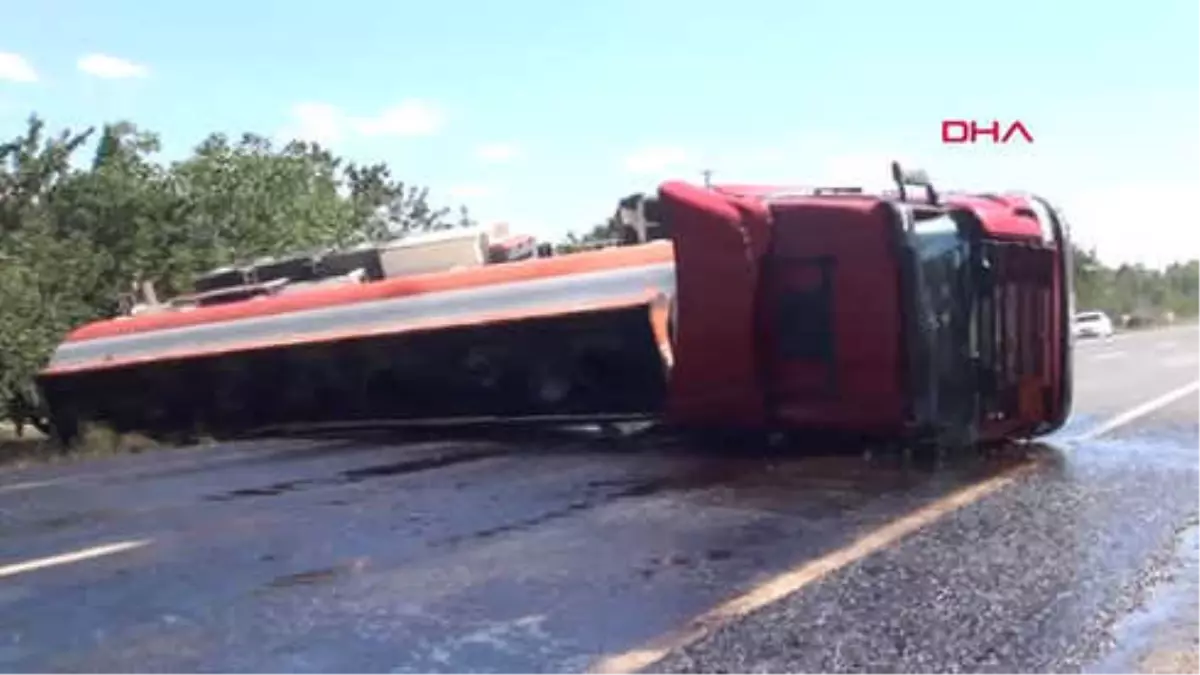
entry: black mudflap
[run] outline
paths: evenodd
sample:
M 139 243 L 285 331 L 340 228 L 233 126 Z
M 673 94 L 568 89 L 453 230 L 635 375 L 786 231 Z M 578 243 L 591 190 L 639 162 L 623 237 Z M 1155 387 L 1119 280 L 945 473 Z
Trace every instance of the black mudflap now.
M 667 393 L 667 368 L 652 321 L 650 300 L 618 306 L 325 342 L 44 376 L 40 383 L 54 417 L 64 429 L 82 421 L 101 422 L 120 431 L 138 431 L 156 435 L 193 434 L 231 437 L 265 429 L 382 422 L 455 423 L 536 418 L 552 420 L 657 415 L 663 410 Z

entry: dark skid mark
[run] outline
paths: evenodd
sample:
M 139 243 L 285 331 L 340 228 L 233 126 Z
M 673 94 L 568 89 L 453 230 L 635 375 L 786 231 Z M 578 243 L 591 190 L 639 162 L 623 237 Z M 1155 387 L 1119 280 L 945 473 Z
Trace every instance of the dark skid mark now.
M 106 521 L 115 519 L 120 513 L 113 511 L 101 509 L 83 512 L 74 512 L 51 517 L 36 521 L 26 525 L 18 524 L 7 524 L 0 525 L 0 537 L 14 537 L 28 532 L 44 533 L 79 527 L 94 526 Z
M 715 549 L 707 552 L 706 554 L 706 558 L 711 561 L 720 561 L 727 560 L 733 557 L 733 551 L 726 549 Z
M 738 475 L 724 463 L 705 463 L 691 469 L 683 469 L 680 473 L 649 480 L 602 479 L 587 482 L 580 495 L 560 508 L 549 510 L 534 516 L 465 534 L 452 536 L 435 542 L 433 546 L 452 546 L 469 541 L 476 542 L 507 534 L 530 530 L 623 499 L 642 498 L 668 492 L 684 492 L 703 489 L 720 485 L 735 479 Z
M 328 567 L 315 569 L 279 576 L 273 579 L 265 585 L 265 590 L 282 589 L 304 586 L 311 586 L 329 583 L 346 574 L 363 571 L 367 562 L 363 559 L 356 560 Z
M 856 456 L 783 456 L 763 457 L 747 456 L 702 459 L 684 464 L 678 472 L 634 483 L 623 481 L 592 481 L 588 487 L 615 487 L 614 498 L 652 497 L 660 494 L 701 491 L 716 488 L 730 490 L 740 504 L 756 498 L 848 494 L 874 494 L 907 489 L 927 479 L 929 474 L 918 469 L 901 467 L 878 460 L 866 460 Z
M 434 546 L 452 546 L 467 541 L 480 541 L 511 533 L 530 530 L 539 526 L 563 519 L 574 514 L 593 508 L 601 503 L 612 500 L 599 500 L 592 498 L 584 498 L 573 501 L 563 508 L 551 510 L 536 516 L 476 531 L 468 534 L 452 536 L 434 543 Z
M 218 454 L 214 456 L 204 457 L 205 449 L 194 446 L 187 446 L 171 452 L 178 452 L 177 456 L 163 458 L 169 460 L 186 457 L 187 464 L 131 472 L 120 477 L 128 482 L 143 481 L 217 471 L 224 471 L 234 467 L 246 467 L 338 455 L 346 455 L 354 452 L 371 451 L 376 448 L 359 443 L 352 439 L 336 439 L 332 440 L 318 439 L 323 441 L 320 445 L 296 448 L 287 447 L 255 450 L 251 447 L 238 447 L 246 444 L 239 442 L 221 443 L 229 454 Z M 314 439 L 296 438 L 303 443 Z M 182 453 L 197 453 L 194 457 Z M 271 439 L 276 440 L 294 440 L 290 439 Z
M 275 496 L 299 490 L 309 486 L 329 481 L 314 480 L 301 480 L 280 482 L 261 487 L 238 489 L 221 494 L 204 496 L 204 501 L 228 501 L 241 498 Z
M 340 482 L 356 483 L 370 478 L 403 475 L 409 474 L 421 471 L 439 468 L 493 456 L 500 454 L 498 450 L 491 449 L 479 451 L 439 456 L 343 471 L 340 475 Z
M 310 585 L 322 583 L 330 581 L 343 571 L 335 567 L 321 569 L 313 570 L 281 576 L 274 579 L 268 583 L 268 587 L 273 588 L 284 588 L 303 585 Z
M 391 463 L 343 471 L 332 477 L 279 482 L 260 487 L 239 489 L 203 497 L 205 501 L 221 502 L 244 498 L 276 496 L 314 487 L 356 484 L 374 478 L 399 476 L 476 461 L 500 455 L 504 451 L 496 449 L 486 449 Z
M 672 467 L 667 475 L 636 481 L 617 479 L 588 481 L 587 486 L 589 490 L 616 488 L 604 494 L 605 501 L 614 501 L 618 499 L 652 497 L 660 494 L 698 491 L 721 486 L 730 486 L 746 479 L 748 475 L 771 470 L 771 465 L 758 462 L 751 458 L 724 457 L 717 459 L 696 457 L 690 458 L 681 466 Z

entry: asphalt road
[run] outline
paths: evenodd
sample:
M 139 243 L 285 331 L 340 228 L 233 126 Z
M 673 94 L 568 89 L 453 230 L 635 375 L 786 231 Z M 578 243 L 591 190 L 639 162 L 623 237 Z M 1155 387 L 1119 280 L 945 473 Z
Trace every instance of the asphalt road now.
M 1086 436 L 1123 413 L 1196 381 L 1200 364 L 1194 326 L 1080 344 L 1075 416 L 1066 431 L 1038 446 L 955 459 L 935 472 L 890 456 L 832 455 L 814 451 L 772 455 L 698 455 L 682 449 L 632 452 L 572 442 L 520 446 L 492 443 L 277 442 L 233 445 L 32 468 L 0 474 L 0 669 L 8 671 L 542 672 L 632 666 L 657 671 L 1131 671 L 1193 661 L 1197 640 L 1198 423 L 1196 390 L 1091 439 Z M 681 630 L 698 616 L 704 630 Z

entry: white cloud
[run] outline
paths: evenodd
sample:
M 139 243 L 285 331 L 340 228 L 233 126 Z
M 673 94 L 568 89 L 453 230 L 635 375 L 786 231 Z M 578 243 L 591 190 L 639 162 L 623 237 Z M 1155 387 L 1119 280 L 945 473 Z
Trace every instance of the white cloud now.
M 627 171 L 637 174 L 651 174 L 671 169 L 692 160 L 692 154 L 685 149 L 674 146 L 650 146 L 638 150 L 626 157 L 624 165 Z
M 0 52 L 0 80 L 22 83 L 31 83 L 38 81 L 38 75 L 28 60 L 18 53 Z
M 99 53 L 93 53 L 81 57 L 77 62 L 78 69 L 87 74 L 106 79 L 132 79 L 149 77 L 149 67 L 121 58 Z
M 309 101 L 295 104 L 289 110 L 290 122 L 278 132 L 277 137 L 282 141 L 298 139 L 330 145 L 354 136 L 421 136 L 434 134 L 444 126 L 444 118 L 434 106 L 418 101 L 407 101 L 390 108 L 375 116 L 355 116 L 332 104 L 323 102 Z
M 327 103 L 315 102 L 303 102 L 292 105 L 291 112 L 292 122 L 279 133 L 282 140 L 289 141 L 294 139 L 308 141 L 326 145 L 339 141 L 343 138 L 347 120 L 345 114 L 335 106 Z
M 436 134 L 443 128 L 445 121 L 443 113 L 429 103 L 417 100 L 407 100 L 385 110 L 377 116 L 357 119 L 355 126 L 359 133 L 368 136 L 427 136 Z
M 480 146 L 476 151 L 477 157 L 486 162 L 493 163 L 500 163 L 509 161 L 517 158 L 522 154 L 521 149 L 514 144 L 510 143 L 493 143 Z

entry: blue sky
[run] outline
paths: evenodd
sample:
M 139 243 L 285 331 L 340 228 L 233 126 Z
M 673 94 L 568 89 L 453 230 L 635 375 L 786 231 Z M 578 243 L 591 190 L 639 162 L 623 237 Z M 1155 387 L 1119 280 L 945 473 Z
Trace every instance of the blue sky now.
M 437 201 L 466 204 L 482 219 L 547 236 L 589 226 L 610 214 L 617 198 L 669 178 L 699 179 L 703 168 L 730 182 L 869 183 L 884 179 L 892 157 L 919 163 L 946 187 L 1035 190 L 1064 205 L 1078 237 L 1110 261 L 1133 260 L 1155 264 L 1196 254 L 1200 87 L 1197 2 L 1158 0 L 1136 11 L 1129 2 L 868 2 L 612 0 L 572 4 L 547 0 L 420 3 L 373 0 L 301 3 L 261 0 L 150 3 L 143 0 L 0 0 L 0 124 L 16 133 L 25 115 L 35 110 L 55 126 L 81 126 L 124 117 L 163 134 L 167 158 L 181 156 L 212 130 L 312 137 L 355 159 L 389 161 L 398 176 L 430 186 Z M 1034 135 L 1034 144 L 944 146 L 939 123 L 946 118 L 1021 120 Z

